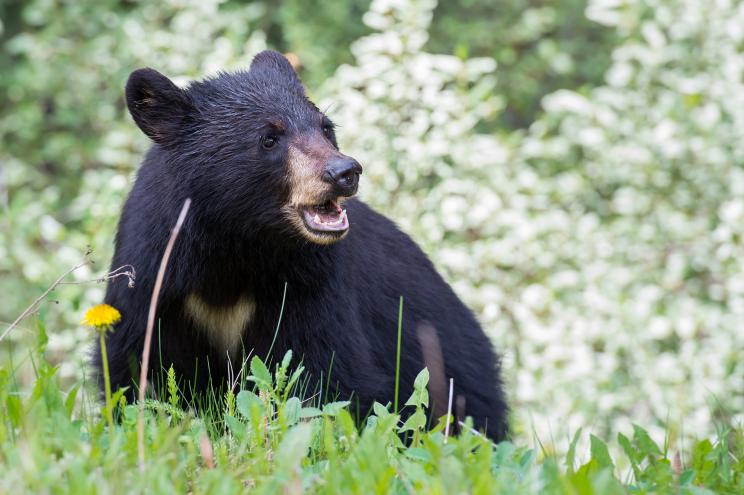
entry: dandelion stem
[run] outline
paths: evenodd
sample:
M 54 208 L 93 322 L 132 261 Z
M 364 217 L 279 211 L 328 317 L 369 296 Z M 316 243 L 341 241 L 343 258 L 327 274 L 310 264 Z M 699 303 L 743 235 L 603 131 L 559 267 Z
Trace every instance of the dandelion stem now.
M 104 410 L 106 419 L 109 425 L 110 430 L 113 430 L 114 425 L 113 420 L 111 393 L 110 379 L 108 361 L 106 349 L 105 338 L 106 329 L 100 329 L 99 332 L 103 371 L 104 377 L 105 399 L 105 408 Z

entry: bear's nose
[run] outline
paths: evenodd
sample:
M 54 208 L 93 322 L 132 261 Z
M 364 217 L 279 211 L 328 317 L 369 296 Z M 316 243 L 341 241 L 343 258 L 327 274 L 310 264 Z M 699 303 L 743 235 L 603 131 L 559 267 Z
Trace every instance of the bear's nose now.
M 355 159 L 345 156 L 331 158 L 327 163 L 321 179 L 326 182 L 333 185 L 336 192 L 343 196 L 350 196 L 355 194 L 358 186 L 359 176 L 362 172 L 362 167 Z

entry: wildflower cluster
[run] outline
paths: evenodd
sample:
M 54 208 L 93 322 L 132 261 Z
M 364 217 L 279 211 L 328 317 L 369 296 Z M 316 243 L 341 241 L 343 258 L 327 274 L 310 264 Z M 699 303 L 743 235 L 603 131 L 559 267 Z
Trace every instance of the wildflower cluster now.
M 325 89 L 335 119 L 342 124 L 341 145 L 366 165 L 361 195 L 412 233 L 476 313 L 503 354 L 519 432 L 564 445 L 569 433 L 590 423 L 601 436 L 630 430 L 632 421 L 646 425 L 657 440 L 680 434 L 714 434 L 714 418 L 741 423 L 744 404 L 744 341 L 740 334 L 744 313 L 744 170 L 744 100 L 744 8 L 735 2 L 591 1 L 587 13 L 594 20 L 616 29 L 620 41 L 604 85 L 586 93 L 562 90 L 543 99 L 545 112 L 524 136 L 478 132 L 504 105 L 494 90 L 494 60 L 428 54 L 424 48 L 435 2 L 375 0 L 364 19 L 375 32 L 352 45 L 356 65 L 340 67 Z

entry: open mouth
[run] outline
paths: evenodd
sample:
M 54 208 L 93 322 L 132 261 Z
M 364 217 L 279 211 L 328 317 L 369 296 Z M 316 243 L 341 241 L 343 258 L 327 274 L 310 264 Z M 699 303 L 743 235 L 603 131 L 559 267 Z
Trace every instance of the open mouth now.
M 304 206 L 300 208 L 303 220 L 307 228 L 311 231 L 330 234 L 343 234 L 348 230 L 349 226 L 346 210 L 339 205 L 338 200 L 329 200 L 320 205 Z

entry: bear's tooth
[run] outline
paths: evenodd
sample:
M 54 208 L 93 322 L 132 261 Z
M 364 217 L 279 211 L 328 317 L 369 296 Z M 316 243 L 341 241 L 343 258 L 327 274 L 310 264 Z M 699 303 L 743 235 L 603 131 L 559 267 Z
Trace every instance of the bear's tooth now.
M 314 222 L 320 224 L 321 222 L 321 220 L 318 214 L 316 213 L 314 217 Z

